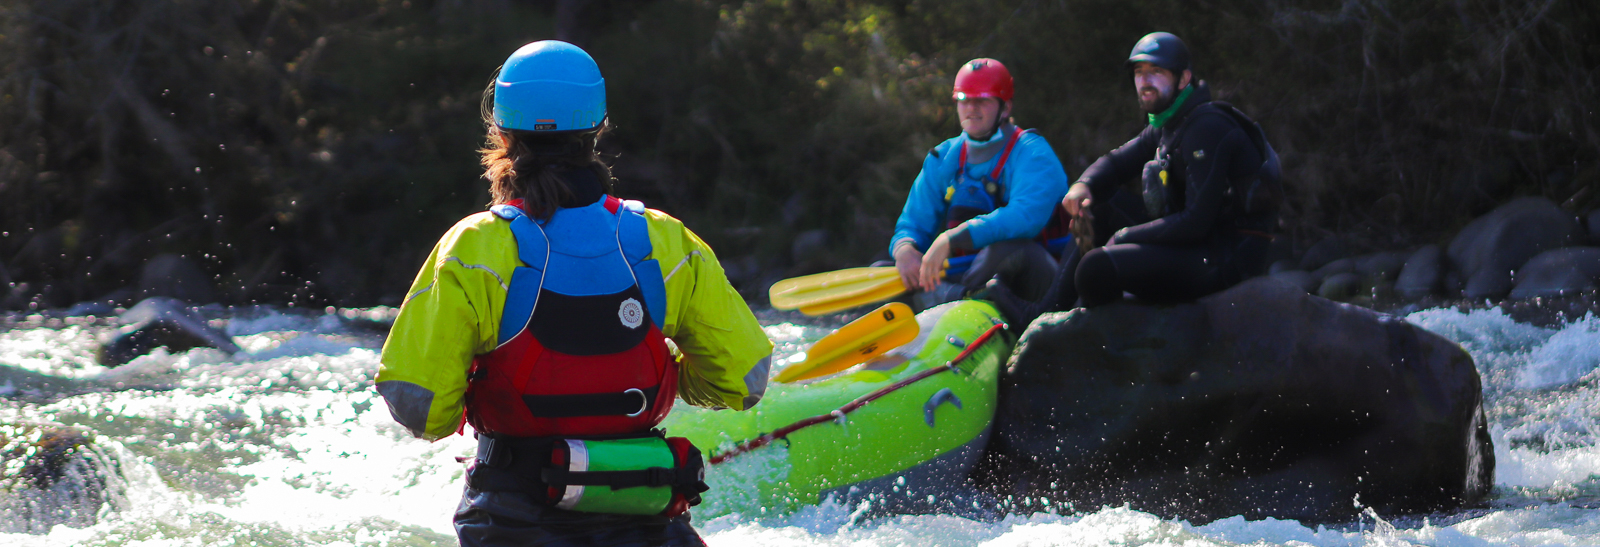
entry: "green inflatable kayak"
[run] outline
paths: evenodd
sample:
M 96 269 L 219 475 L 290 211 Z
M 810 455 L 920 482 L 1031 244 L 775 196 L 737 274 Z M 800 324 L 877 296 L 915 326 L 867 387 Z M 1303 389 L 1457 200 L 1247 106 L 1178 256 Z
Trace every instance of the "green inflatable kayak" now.
M 917 315 L 920 333 L 913 341 L 861 366 L 832 376 L 794 384 L 771 384 L 764 399 L 749 412 L 699 410 L 680 404 L 663 424 L 669 435 L 687 437 L 715 464 L 708 467 L 708 481 L 714 489 L 704 495 L 707 506 L 696 511 L 709 516 L 737 512 L 785 512 L 830 498 L 851 508 L 868 499 L 876 510 L 900 513 L 970 512 L 979 505 L 964 478 L 985 447 L 995 411 L 999 369 L 1011 353 L 1016 336 L 1001 330 L 984 335 L 1004 320 L 989 302 L 966 300 L 941 305 Z M 977 346 L 951 370 L 945 366 L 975 342 Z M 920 375 L 927 376 L 896 389 L 885 390 Z M 761 437 L 793 429 L 782 439 Z M 791 427 L 808 419 L 816 424 L 797 429 Z M 879 395 L 863 405 L 857 399 Z M 756 439 L 758 448 L 744 449 Z

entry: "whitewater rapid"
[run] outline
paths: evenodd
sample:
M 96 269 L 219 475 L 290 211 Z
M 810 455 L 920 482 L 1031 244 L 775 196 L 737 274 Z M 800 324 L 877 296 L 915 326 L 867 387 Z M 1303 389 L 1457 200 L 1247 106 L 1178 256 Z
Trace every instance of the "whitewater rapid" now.
M 360 327 L 362 320 L 392 317 L 393 309 L 301 311 L 260 308 L 203 310 L 245 350 L 234 356 L 206 347 L 173 355 L 161 349 L 114 370 L 97 366 L 93 357 L 97 339 L 115 328 L 109 321 L 17 316 L 0 335 L 0 365 L 63 378 L 73 387 L 63 395 L 24 394 L 14 385 L 0 383 L 0 425 L 63 424 L 92 432 L 95 449 L 88 457 L 107 469 L 105 501 L 83 511 L 39 518 L 38 507 L 62 501 L 0 481 L 0 546 L 455 546 L 449 518 L 460 495 L 464 466 L 455 460 L 474 448 L 469 435 L 432 443 L 416 440 L 391 421 L 383 401 L 371 390 L 383 334 Z M 777 453 L 755 453 L 710 470 L 716 497 L 694 510 L 696 525 L 711 546 L 798 545 L 1107 545 L 1481 546 L 1490 545 L 1600 545 L 1600 318 L 1584 317 L 1550 329 L 1519 323 L 1498 310 L 1435 309 L 1411 313 L 1407 320 L 1458 342 L 1472 354 L 1483 377 L 1497 461 L 1496 486 L 1489 506 L 1444 514 L 1397 518 L 1369 512 L 1361 521 L 1335 526 L 1307 526 L 1294 521 L 1225 519 L 1198 526 L 1116 506 L 1057 515 L 1058 508 L 985 522 L 935 515 L 865 519 L 866 508 L 826 503 L 783 515 L 766 511 L 745 495 L 752 475 L 784 474 Z M 808 325 L 764 320 L 782 363 L 791 360 L 834 325 Z

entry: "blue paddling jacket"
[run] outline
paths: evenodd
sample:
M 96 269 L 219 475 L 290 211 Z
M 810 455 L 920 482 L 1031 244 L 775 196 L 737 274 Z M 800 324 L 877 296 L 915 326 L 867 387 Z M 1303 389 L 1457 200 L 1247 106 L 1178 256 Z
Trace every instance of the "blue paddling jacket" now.
M 960 201 L 957 189 L 962 183 L 964 135 L 946 140 L 929 151 L 897 221 L 889 249 L 891 254 L 902 240 L 910 240 L 918 250 L 925 251 L 936 237 L 947 229 L 952 231 L 950 242 L 953 251 L 974 251 L 999 241 L 1036 237 L 1046 227 L 1056 206 L 1068 190 L 1068 177 L 1060 161 L 1044 138 L 1030 131 L 1020 131 L 1007 123 L 997 132 L 1017 142 L 1002 144 L 1010 148 L 1009 153 L 1003 149 L 984 162 L 965 165 L 966 180 L 992 184 L 989 188 L 991 209 L 952 227 L 948 223 L 952 201 Z M 997 167 L 1001 167 L 998 180 L 990 179 Z

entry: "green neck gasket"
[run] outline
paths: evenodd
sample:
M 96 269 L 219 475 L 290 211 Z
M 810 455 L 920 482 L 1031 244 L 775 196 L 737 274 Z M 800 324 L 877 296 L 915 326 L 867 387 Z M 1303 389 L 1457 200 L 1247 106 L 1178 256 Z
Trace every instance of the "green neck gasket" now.
M 1159 129 L 1181 108 L 1195 87 L 1192 85 L 1183 89 L 1174 101 L 1172 105 L 1159 114 L 1147 114 L 1149 124 L 1153 127 Z

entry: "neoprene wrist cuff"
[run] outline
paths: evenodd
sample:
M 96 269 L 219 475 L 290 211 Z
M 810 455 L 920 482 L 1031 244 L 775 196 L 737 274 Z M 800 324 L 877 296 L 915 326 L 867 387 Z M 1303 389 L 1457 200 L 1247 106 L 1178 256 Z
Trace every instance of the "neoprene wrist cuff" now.
M 972 250 L 974 247 L 973 239 L 964 223 L 950 230 L 948 238 L 950 249 L 963 251 Z

